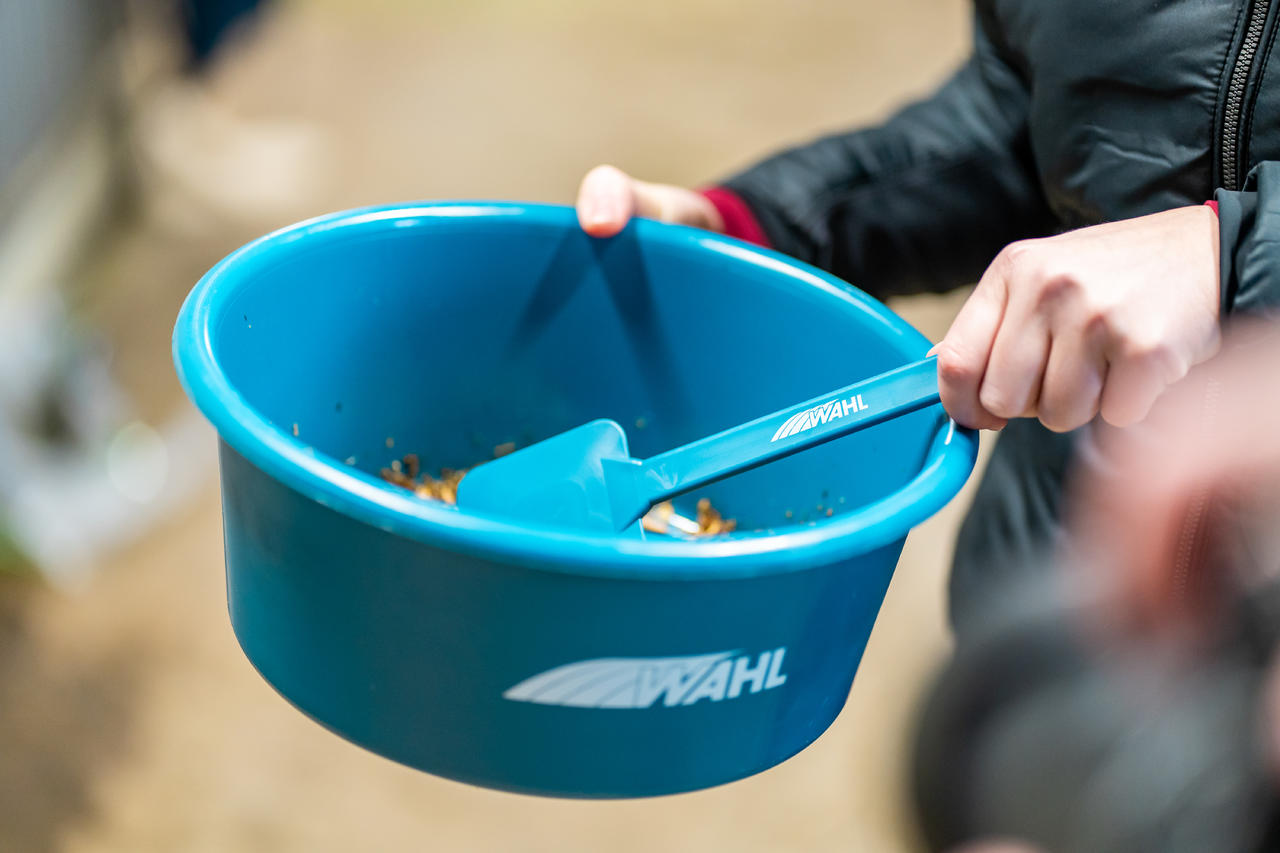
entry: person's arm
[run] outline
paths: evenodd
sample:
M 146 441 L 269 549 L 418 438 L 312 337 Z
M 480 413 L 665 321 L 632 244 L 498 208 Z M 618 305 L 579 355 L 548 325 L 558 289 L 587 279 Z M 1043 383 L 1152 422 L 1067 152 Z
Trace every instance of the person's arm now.
M 976 280 L 995 254 L 1010 241 L 1051 232 L 1054 223 L 1035 174 L 1027 134 L 1028 93 L 1024 82 L 990 39 L 980 19 L 975 25 L 975 51 L 969 61 L 931 97 L 907 107 L 880 126 L 835 135 L 780 153 L 721 184 L 746 203 L 772 247 L 828 270 L 876 296 L 950 289 Z
M 1268 161 L 1260 164 L 1249 174 L 1243 191 L 1235 192 L 1220 189 L 1214 194 L 1219 217 L 1220 253 L 1221 313 L 1223 317 L 1238 314 L 1280 316 L 1280 162 Z

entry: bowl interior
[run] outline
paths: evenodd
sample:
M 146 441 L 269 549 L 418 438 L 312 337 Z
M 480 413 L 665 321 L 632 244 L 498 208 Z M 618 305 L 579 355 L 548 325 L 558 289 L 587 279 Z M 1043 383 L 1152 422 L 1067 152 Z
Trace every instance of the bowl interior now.
M 523 446 L 598 417 L 614 418 L 626 429 L 633 455 L 645 457 L 918 358 L 928 345 L 924 338 L 860 293 L 773 255 L 687 229 L 639 221 L 611 240 L 585 237 L 566 208 L 499 206 L 409 208 L 334 219 L 267 238 L 236 260 L 234 281 L 224 276 L 208 328 L 208 346 L 231 385 L 252 408 L 333 465 L 351 465 L 372 475 L 406 453 L 416 453 L 426 470 L 466 467 L 485 460 L 504 442 Z M 798 525 L 822 525 L 897 490 L 918 473 L 941 424 L 941 409 L 935 406 L 721 482 L 676 502 L 685 512 L 704 494 L 726 515 L 738 519 L 739 539 Z

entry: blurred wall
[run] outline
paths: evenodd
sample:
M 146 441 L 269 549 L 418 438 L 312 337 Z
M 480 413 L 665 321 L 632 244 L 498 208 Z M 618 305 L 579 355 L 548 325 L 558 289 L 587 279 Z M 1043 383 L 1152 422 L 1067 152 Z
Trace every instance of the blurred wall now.
M 0 215 L 14 203 L 19 188 L 15 186 L 21 162 L 62 122 L 66 122 L 95 94 L 94 73 L 104 60 L 116 8 L 113 0 L 5 0 L 0 5 L 0 201 Z

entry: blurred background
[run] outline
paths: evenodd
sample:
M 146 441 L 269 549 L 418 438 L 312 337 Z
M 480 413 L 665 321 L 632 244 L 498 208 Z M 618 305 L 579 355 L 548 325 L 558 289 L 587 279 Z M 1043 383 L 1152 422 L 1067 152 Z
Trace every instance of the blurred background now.
M 226 615 L 214 437 L 184 401 L 171 368 L 168 339 L 181 299 L 207 267 L 249 238 L 301 218 L 351 206 L 428 198 L 510 198 L 570 203 L 587 168 L 608 161 L 646 179 L 697 186 L 723 176 L 782 145 L 825 131 L 874 120 L 937 83 L 967 52 L 969 30 L 966 0 L 652 0 L 642 3 L 553 0 L 211 0 L 0 0 L 0 851 L 271 850 L 913 850 L 919 846 L 905 795 L 906 749 L 917 693 L 949 647 L 942 596 L 952 539 L 969 492 L 911 536 L 846 708 L 834 727 L 809 750 L 774 770 L 716 790 L 649 801 L 609 803 L 551 801 L 479 790 L 400 767 L 330 735 L 275 695 L 239 652 Z M 893 306 L 934 340 L 942 336 L 959 296 L 912 298 Z

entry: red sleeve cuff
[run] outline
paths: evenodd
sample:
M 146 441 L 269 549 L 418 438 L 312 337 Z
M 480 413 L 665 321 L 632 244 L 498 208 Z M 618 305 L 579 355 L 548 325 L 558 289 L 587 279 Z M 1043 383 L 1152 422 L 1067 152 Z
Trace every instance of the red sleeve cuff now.
M 1205 202 L 1205 206 L 1209 207 L 1213 211 L 1215 215 L 1219 215 L 1219 208 L 1217 200 L 1209 200 Z
M 699 191 L 716 208 L 724 224 L 724 233 L 728 236 L 768 248 L 770 243 L 754 214 L 743 199 L 731 191 L 722 187 L 709 187 Z

